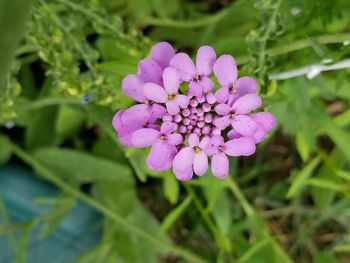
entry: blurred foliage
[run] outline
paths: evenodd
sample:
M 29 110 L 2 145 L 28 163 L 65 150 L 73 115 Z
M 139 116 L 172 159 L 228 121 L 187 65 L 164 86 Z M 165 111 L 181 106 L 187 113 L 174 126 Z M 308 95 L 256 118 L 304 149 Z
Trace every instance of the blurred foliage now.
M 78 197 L 104 214 L 103 237 L 99 244 L 76 261 L 79 262 L 282 262 L 347 262 L 350 255 L 350 193 L 350 134 L 350 70 L 346 69 L 319 74 L 313 78 L 305 76 L 278 81 L 269 79 L 271 75 L 318 63 L 334 63 L 348 58 L 350 53 L 350 4 L 349 0 L 321 1 L 307 0 L 219 0 L 168 1 L 156 0 L 36 0 L 32 10 L 25 37 L 19 44 L 2 90 L 0 100 L 0 164 L 7 164 L 13 154 L 31 166 L 44 178 L 62 188 L 62 195 L 58 197 L 51 212 L 21 225 L 24 235 L 18 240 L 14 237 L 19 261 L 24 262 L 28 237 L 34 224 L 45 221 L 42 236 L 49 234 L 57 225 Z M 111 125 L 113 112 L 133 104 L 120 90 L 122 76 L 136 71 L 138 61 L 146 56 L 152 44 L 161 40 L 169 41 L 179 50 L 189 51 L 194 55 L 197 48 L 204 44 L 211 44 L 218 54 L 229 53 L 237 59 L 242 75 L 251 74 L 258 79 L 266 110 L 272 111 L 277 117 L 279 126 L 258 149 L 255 157 L 231 160 L 231 177 L 224 180 L 218 180 L 209 174 L 185 184 L 179 183 L 170 172 L 155 173 L 144 165 L 146 151 L 141 149 L 126 149 L 121 146 Z M 0 7 L 0 28 L 2 36 L 11 29 L 2 26 L 3 13 L 9 15 L 13 10 Z M 0 228 L 0 234 L 11 234 L 11 222 L 5 221 L 6 226 Z M 91 185 L 91 191 L 84 193 L 79 189 L 82 184 Z M 16 13 L 19 23 L 26 14 Z M 1 205 L 1 214 L 6 215 L 6 208 Z

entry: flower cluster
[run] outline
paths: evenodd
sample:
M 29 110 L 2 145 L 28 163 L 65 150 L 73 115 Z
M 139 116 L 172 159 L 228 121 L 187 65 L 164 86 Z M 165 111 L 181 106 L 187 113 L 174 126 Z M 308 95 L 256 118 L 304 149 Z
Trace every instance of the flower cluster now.
M 247 77 L 238 78 L 237 66 L 233 57 L 229 55 L 223 55 L 217 58 L 214 49 L 209 46 L 203 46 L 197 51 L 196 63 L 185 53 L 176 53 L 173 47 L 167 42 L 161 42 L 152 47 L 149 58 L 145 58 L 139 62 L 137 74 L 128 75 L 123 79 L 122 88 L 125 93 L 139 103 L 128 108 L 118 111 L 113 119 L 113 125 L 123 145 L 133 147 L 151 147 L 146 163 L 152 169 L 156 171 L 163 171 L 171 168 L 178 179 L 183 181 L 191 179 L 194 173 L 198 176 L 204 175 L 208 169 L 209 156 L 211 159 L 211 170 L 213 175 L 219 178 L 223 178 L 229 174 L 229 161 L 227 156 L 250 156 L 256 151 L 256 144 L 264 140 L 266 133 L 275 126 L 275 118 L 270 112 L 253 112 L 263 104 L 261 98 L 256 94 L 257 88 L 257 83 L 253 78 Z M 214 84 L 212 72 L 221 87 L 214 92 Z

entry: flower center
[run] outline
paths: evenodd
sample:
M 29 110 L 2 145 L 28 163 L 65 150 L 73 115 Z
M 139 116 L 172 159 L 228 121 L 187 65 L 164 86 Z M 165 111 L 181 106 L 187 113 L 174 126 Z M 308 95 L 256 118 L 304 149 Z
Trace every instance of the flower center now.
M 198 82 L 201 80 L 201 75 L 197 74 L 195 78 L 193 79 Z
M 223 146 L 219 146 L 218 149 L 220 152 L 224 152 L 224 150 Z
M 168 138 L 164 135 L 161 135 L 160 138 L 160 140 L 166 140 Z
M 168 100 L 172 100 L 175 99 L 176 95 L 177 94 L 170 94 L 167 96 Z
M 197 146 L 195 146 L 193 149 L 196 154 L 197 154 L 202 150 Z
M 230 115 L 230 118 L 233 118 L 237 115 L 235 114 L 237 113 L 234 112 L 230 113 L 229 117 Z
M 237 93 L 237 89 L 235 89 L 235 84 L 234 82 L 230 88 L 230 93 L 233 94 Z

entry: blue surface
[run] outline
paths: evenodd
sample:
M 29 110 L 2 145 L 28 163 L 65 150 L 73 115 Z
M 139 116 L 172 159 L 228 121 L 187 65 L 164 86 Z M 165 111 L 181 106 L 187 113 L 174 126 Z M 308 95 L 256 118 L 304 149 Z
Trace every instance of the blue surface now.
M 39 263 L 43 262 L 56 263 L 63 263 L 71 262 L 98 242 L 101 236 L 101 215 L 93 209 L 81 202 L 77 202 L 52 233 L 44 239 L 38 238 L 43 224 L 38 224 L 32 231 L 27 252 L 26 262 L 31 263 Z M 59 194 L 59 190 L 50 184 L 42 180 L 31 171 L 22 167 L 12 166 L 0 167 L 0 196 L 4 203 L 12 224 L 23 223 L 49 210 L 51 206 L 34 203 L 37 198 L 54 198 Z M 0 263 L 12 263 L 15 259 L 15 251 L 10 242 L 9 235 L 0 233 Z M 3 225 L 4 219 L 0 210 L 0 224 Z M 17 238 L 20 238 L 21 233 L 19 229 L 15 234 Z

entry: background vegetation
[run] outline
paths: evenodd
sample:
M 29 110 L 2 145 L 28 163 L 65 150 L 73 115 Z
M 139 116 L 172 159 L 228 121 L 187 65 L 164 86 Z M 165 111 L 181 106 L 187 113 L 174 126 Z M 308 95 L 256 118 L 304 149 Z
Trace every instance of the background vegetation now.
M 7 224 L 0 226 L 0 234 L 9 234 L 18 229 L 23 232 L 19 255 L 26 251 L 25 235 L 35 224 L 45 222 L 48 235 L 79 198 L 103 214 L 103 238 L 97 245 L 80 258 L 76 262 L 277 262 L 315 262 L 319 263 L 350 262 L 350 134 L 350 69 L 336 69 L 321 73 L 321 69 L 342 61 L 346 65 L 350 52 L 350 0 L 256 0 L 172 0 L 36 0 L 3 0 L 0 4 L 1 51 L 0 86 L 0 163 L 14 162 L 31 166 L 40 176 L 61 188 L 62 194 L 54 202 L 54 209 L 45 215 L 19 225 Z M 133 103 L 120 90 L 122 76 L 136 71 L 138 61 L 145 56 L 154 42 L 168 40 L 178 49 L 194 53 L 203 44 L 211 44 L 218 54 L 229 53 L 236 57 L 242 75 L 251 74 L 258 79 L 266 110 L 273 112 L 277 116 L 278 126 L 265 142 L 260 145 L 254 158 L 231 158 L 230 178 L 219 180 L 209 174 L 186 183 L 179 183 L 170 172 L 154 173 L 144 165 L 146 152 L 141 149 L 124 149 L 119 143 L 111 124 L 113 113 Z M 292 77 L 289 71 L 318 63 L 304 70 L 302 76 Z M 9 66 L 11 55 L 15 58 Z

